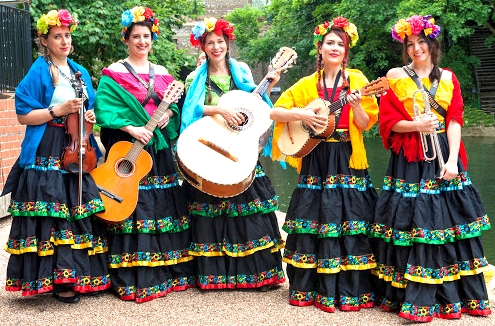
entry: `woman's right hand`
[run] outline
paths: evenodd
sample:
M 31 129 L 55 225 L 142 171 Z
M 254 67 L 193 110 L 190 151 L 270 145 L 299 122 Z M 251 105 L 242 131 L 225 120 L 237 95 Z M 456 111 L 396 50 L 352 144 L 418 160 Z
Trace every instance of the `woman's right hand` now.
M 306 110 L 301 110 L 301 115 L 300 119 L 304 124 L 310 128 L 315 132 L 317 132 L 317 128 L 324 128 L 326 127 L 328 123 L 328 119 L 324 116 L 317 114 L 319 110 L 323 109 L 324 108 L 313 107 L 315 108 L 310 108 Z
M 129 125 L 120 129 L 130 134 L 131 136 L 145 145 L 150 141 L 153 135 L 153 133 L 145 128 L 146 127 L 137 127 Z
M 81 98 L 73 98 L 75 99 L 68 100 L 65 102 L 53 108 L 54 113 L 58 116 L 62 116 L 67 115 L 73 113 L 78 113 L 80 110 L 83 103 L 83 99 Z
M 438 118 L 435 114 L 427 115 L 429 114 L 424 114 L 419 118 L 421 119 L 416 120 L 417 130 L 419 132 L 423 133 L 427 133 L 435 131 L 439 126 L 439 123 Z
M 244 117 L 241 113 L 234 110 L 218 107 L 219 111 L 219 113 L 225 120 L 228 124 L 237 126 L 242 124 L 244 121 Z

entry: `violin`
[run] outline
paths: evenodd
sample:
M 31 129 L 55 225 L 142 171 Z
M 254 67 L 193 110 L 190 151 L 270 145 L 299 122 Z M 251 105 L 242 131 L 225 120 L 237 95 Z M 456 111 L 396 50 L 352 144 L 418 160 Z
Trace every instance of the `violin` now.
M 71 113 L 66 117 L 65 124 L 66 133 L 69 137 L 68 145 L 64 149 L 61 159 L 62 167 L 69 172 L 82 174 L 82 171 L 89 172 L 96 168 L 97 164 L 96 150 L 91 146 L 90 137 L 92 135 L 93 123 L 86 121 L 84 117 L 85 109 L 84 100 L 78 113 Z M 83 89 L 83 84 L 81 79 L 82 73 L 78 72 L 74 75 L 77 81 L 76 94 L 77 98 L 83 98 L 84 94 Z

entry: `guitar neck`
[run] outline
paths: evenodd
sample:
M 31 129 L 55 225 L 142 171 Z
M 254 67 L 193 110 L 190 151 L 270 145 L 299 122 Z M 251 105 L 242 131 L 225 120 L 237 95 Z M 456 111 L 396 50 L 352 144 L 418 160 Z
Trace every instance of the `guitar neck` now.
M 329 114 L 330 114 L 341 108 L 347 104 L 348 103 L 347 96 L 340 98 L 335 102 L 331 103 L 329 106 Z
M 162 101 L 148 122 L 145 127 L 146 130 L 153 132 L 157 125 L 160 119 L 165 113 L 169 105 L 170 104 L 163 100 Z M 136 140 L 126 156 L 126 160 L 131 162 L 135 162 L 145 145 L 141 141 Z

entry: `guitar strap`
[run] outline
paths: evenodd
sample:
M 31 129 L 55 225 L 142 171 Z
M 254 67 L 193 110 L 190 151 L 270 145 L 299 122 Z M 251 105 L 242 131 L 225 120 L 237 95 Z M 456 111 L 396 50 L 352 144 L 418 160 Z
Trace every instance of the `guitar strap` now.
M 220 98 L 224 93 L 221 89 L 209 76 L 205 83 L 209 90 L 213 90 Z M 234 89 L 234 85 L 233 78 L 231 78 L 230 81 L 229 91 L 233 89 Z M 211 87 L 208 87 L 209 86 Z
M 124 65 L 131 74 L 148 90 L 147 96 L 141 104 L 143 107 L 148 103 L 151 98 L 154 102 L 157 107 L 161 102 L 161 101 L 158 96 L 158 95 L 154 90 L 154 69 L 153 65 L 149 62 L 149 83 L 145 82 L 142 78 L 139 77 L 133 67 L 127 62 L 123 60 L 118 61 Z
M 330 99 L 329 99 L 327 86 L 326 85 L 324 72 L 323 75 L 323 82 L 324 86 L 325 100 L 331 103 L 333 103 L 337 87 L 338 87 L 339 80 L 341 76 L 341 71 L 339 71 L 336 77 L 333 89 L 332 90 L 332 94 Z M 336 137 L 337 140 L 339 137 L 336 126 L 337 127 L 341 117 L 342 107 L 334 112 L 335 120 L 335 129 L 334 131 L 327 139 Z M 348 87 L 343 87 L 341 90 L 339 97 L 339 100 L 341 100 L 347 95 Z M 348 85 L 350 85 L 350 79 L 348 76 Z
M 423 88 L 426 92 L 427 93 L 431 108 L 432 108 L 444 118 L 446 117 L 447 113 L 447 111 L 437 103 L 434 99 L 436 93 L 438 88 L 439 83 L 438 80 L 434 80 L 429 90 L 421 83 L 418 76 L 413 69 L 410 68 L 406 66 L 403 66 L 404 71 L 411 77 L 416 84 L 419 90 L 423 85 Z M 441 73 L 443 72 L 441 69 Z

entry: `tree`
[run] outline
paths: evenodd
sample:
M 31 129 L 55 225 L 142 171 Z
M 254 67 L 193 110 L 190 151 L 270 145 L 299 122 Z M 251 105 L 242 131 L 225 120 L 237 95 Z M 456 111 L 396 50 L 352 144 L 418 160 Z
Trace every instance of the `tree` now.
M 127 49 L 121 38 L 121 14 L 126 10 L 138 5 L 150 7 L 155 12 L 155 16 L 160 20 L 160 32 L 158 40 L 153 43 L 153 52 L 150 56 L 150 61 L 164 65 L 176 78 L 180 70 L 186 63 L 192 64 L 195 59 L 183 51 L 177 50 L 173 38 L 173 28 L 182 26 L 185 16 L 194 11 L 194 4 L 199 1 L 189 0 L 162 0 L 159 7 L 155 1 L 145 0 L 141 1 L 133 0 L 124 1 L 114 0 L 75 0 L 70 2 L 57 0 L 33 0 L 30 10 L 33 21 L 33 28 L 36 29 L 36 22 L 42 14 L 54 9 L 67 8 L 71 13 L 76 12 L 81 23 L 73 34 L 73 40 L 74 52 L 71 57 L 90 71 L 95 87 L 101 75 L 101 69 L 118 60 L 125 58 Z
M 357 44 L 350 52 L 350 66 L 360 69 L 371 79 L 385 75 L 389 68 L 402 65 L 401 44 L 390 37 L 390 30 L 399 17 L 407 17 L 413 14 L 431 14 L 442 28 L 441 39 L 444 55 L 441 65 L 453 69 L 465 90 L 464 97 L 469 102 L 476 101 L 471 94 L 474 81 L 471 71 L 472 65 L 477 63 L 477 59 L 469 55 L 468 39 L 477 28 L 486 28 L 494 32 L 494 1 L 470 0 L 405 0 L 401 1 L 383 0 L 358 1 L 352 0 L 330 1 L 326 0 L 274 0 L 258 15 L 267 21 L 259 34 L 256 29 L 252 30 L 251 41 L 244 44 L 240 50 L 244 60 L 251 64 L 256 64 L 261 60 L 265 60 L 281 46 L 289 46 L 295 48 L 298 54 L 298 65 L 289 71 L 289 76 L 282 81 L 291 84 L 305 74 L 311 73 L 315 68 L 315 49 L 312 38 L 314 26 L 339 15 L 345 16 L 358 27 L 359 39 Z M 244 8 L 234 11 L 231 15 L 233 23 L 237 23 L 237 11 L 248 11 Z M 486 41 L 487 44 L 495 44 L 495 33 L 494 37 Z

